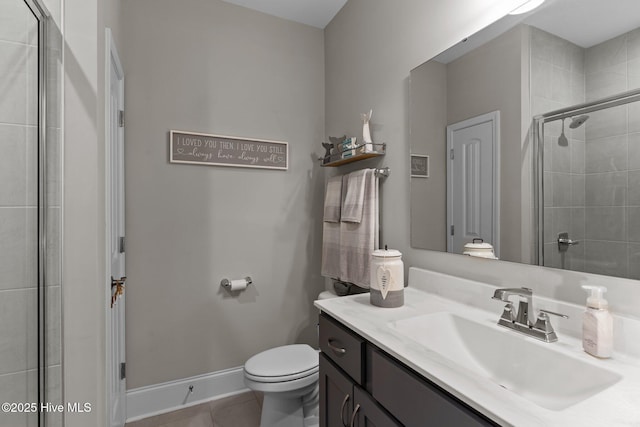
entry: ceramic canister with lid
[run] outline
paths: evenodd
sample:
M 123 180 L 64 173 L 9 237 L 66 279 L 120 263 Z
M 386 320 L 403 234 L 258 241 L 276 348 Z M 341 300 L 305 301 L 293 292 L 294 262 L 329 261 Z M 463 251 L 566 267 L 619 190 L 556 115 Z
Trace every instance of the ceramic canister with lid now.
M 397 250 L 389 249 L 385 249 L 374 250 L 371 257 L 370 272 L 370 301 L 372 305 L 390 308 L 403 306 L 404 302 L 404 268 L 402 260 L 402 254 Z

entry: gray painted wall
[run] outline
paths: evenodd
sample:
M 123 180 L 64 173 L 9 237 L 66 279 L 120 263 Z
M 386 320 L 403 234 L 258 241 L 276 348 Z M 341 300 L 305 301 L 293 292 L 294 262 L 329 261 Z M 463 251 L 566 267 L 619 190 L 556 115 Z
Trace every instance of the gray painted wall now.
M 447 243 L 446 219 L 447 209 L 447 181 L 446 172 L 447 166 L 446 143 L 447 109 L 447 65 L 434 61 L 428 61 L 410 71 L 410 118 L 410 140 L 411 154 L 429 155 L 429 178 L 410 178 L 411 207 L 410 216 L 411 247 L 446 251 Z
M 255 353 L 278 345 L 305 342 L 316 345 L 317 314 L 312 305 L 324 283 L 320 276 L 320 245 L 324 176 L 317 161 L 324 130 L 324 59 L 322 30 L 265 15 L 217 0 L 137 0 L 124 3 L 123 31 L 126 44 L 121 48 L 126 71 L 126 130 L 127 332 L 128 388 L 134 388 L 240 366 Z M 168 131 L 173 129 L 289 142 L 289 171 L 174 164 L 168 162 Z M 250 275 L 254 282 L 245 292 L 232 296 L 220 287 L 221 278 L 234 279 Z

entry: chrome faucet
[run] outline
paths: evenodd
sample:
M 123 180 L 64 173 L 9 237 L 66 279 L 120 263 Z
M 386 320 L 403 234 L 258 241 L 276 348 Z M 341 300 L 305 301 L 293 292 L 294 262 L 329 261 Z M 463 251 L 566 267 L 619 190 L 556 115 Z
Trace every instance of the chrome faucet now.
M 553 342 L 557 341 L 557 336 L 549 320 L 548 314 L 554 315 L 565 318 L 569 318 L 566 315 L 546 310 L 539 310 L 540 313 L 537 319 L 532 313 L 533 307 L 532 301 L 533 297 L 533 293 L 531 289 L 522 287 L 523 288 L 499 288 L 494 293 L 493 299 L 499 300 L 507 303 L 498 322 L 499 325 L 515 330 L 524 334 L 546 342 Z M 520 297 L 519 305 L 517 313 L 514 312 L 514 308 L 512 303 L 508 298 L 514 295 Z

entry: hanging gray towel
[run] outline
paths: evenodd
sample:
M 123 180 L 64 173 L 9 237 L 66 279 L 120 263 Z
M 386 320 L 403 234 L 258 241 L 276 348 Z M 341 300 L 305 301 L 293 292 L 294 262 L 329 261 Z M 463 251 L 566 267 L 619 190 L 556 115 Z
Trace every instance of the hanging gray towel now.
M 371 254 L 379 245 L 379 211 L 378 180 L 373 169 L 368 169 L 348 174 L 343 184 L 343 194 L 351 191 L 350 185 L 359 186 L 364 181 L 362 211 L 361 222 L 346 222 L 342 220 L 340 224 L 340 246 L 341 250 L 340 261 L 340 280 L 351 283 L 364 288 L 370 288 L 370 262 Z
M 325 198 L 323 225 L 322 257 L 321 270 L 321 275 L 329 278 L 338 279 L 340 274 L 340 255 L 341 251 L 340 240 L 340 217 L 342 198 L 343 176 L 335 176 L 328 180 Z

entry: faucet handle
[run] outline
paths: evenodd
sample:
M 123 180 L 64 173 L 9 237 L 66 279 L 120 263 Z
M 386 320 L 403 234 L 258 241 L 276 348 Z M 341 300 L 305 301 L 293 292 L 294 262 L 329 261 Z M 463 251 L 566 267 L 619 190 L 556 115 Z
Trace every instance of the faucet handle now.
M 569 318 L 569 316 L 564 314 L 551 311 L 542 309 L 539 310 L 541 318 L 542 317 L 546 317 L 546 314 L 550 314 L 553 315 L 567 319 Z
M 549 314 L 567 319 L 570 317 L 567 315 L 547 310 L 541 309 L 539 311 L 539 315 L 536 321 L 534 328 L 544 331 L 547 333 L 554 333 L 554 330 L 549 319 Z
M 504 308 L 502 313 L 501 318 L 509 322 L 513 322 L 516 320 L 516 316 L 513 309 L 513 305 L 511 302 L 507 302 L 507 303 Z

